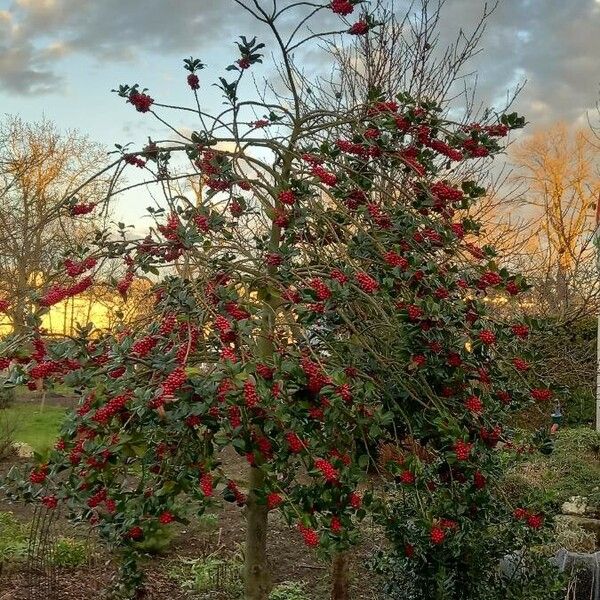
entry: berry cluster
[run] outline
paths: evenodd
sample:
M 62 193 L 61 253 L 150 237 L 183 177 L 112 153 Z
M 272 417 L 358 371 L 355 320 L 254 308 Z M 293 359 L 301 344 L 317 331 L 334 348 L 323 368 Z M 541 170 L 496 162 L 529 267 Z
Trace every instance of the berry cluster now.
M 314 462 L 315 466 L 322 474 L 326 481 L 330 483 L 336 483 L 339 479 L 339 473 L 331 463 L 324 459 L 316 459 Z
M 252 381 L 248 380 L 244 383 L 243 389 L 245 405 L 249 408 L 253 408 L 260 403 L 260 398 L 257 392 L 255 384 Z
M 138 112 L 144 113 L 149 111 L 154 101 L 149 95 L 135 91 L 133 91 L 129 97 L 129 102 L 135 107 Z
M 315 293 L 318 300 L 323 301 L 329 299 L 332 295 L 332 293 L 328 286 L 324 283 L 322 279 L 314 278 L 310 280 L 309 284 L 311 288 Z
M 89 270 L 95 267 L 97 263 L 97 259 L 92 257 L 88 257 L 82 261 L 77 262 L 67 258 L 64 262 L 64 265 L 68 275 L 72 277 L 76 277 Z
M 132 352 L 141 358 L 146 357 L 156 346 L 159 340 L 154 336 L 147 336 L 135 342 L 132 346 Z
M 105 405 L 96 411 L 93 417 L 94 421 L 100 424 L 106 424 L 112 418 L 126 407 L 127 402 L 131 399 L 131 394 L 122 394 L 113 398 Z
M 350 14 L 354 11 L 354 7 L 350 0 L 332 0 L 330 7 L 333 12 L 342 16 L 346 16 Z
M 44 307 L 50 307 L 69 298 L 84 292 L 86 290 L 92 285 L 93 281 L 91 277 L 86 277 L 71 286 L 66 287 L 58 285 L 53 286 L 40 300 L 39 304 Z
M 167 396 L 171 396 L 185 384 L 187 377 L 185 371 L 181 366 L 170 373 L 167 377 L 162 384 L 162 388 L 163 394 Z
M 454 451 L 456 455 L 457 460 L 461 461 L 465 461 L 469 459 L 471 455 L 472 448 L 472 444 L 469 443 L 462 440 L 457 440 L 454 445 Z
M 305 544 L 309 547 L 315 547 L 319 545 L 320 541 L 318 533 L 314 529 L 307 527 L 299 523 L 297 527 L 303 538 Z
M 373 278 L 366 273 L 362 272 L 358 272 L 355 277 L 357 282 L 359 286 L 365 293 L 370 294 L 376 292 L 379 288 L 379 283 Z

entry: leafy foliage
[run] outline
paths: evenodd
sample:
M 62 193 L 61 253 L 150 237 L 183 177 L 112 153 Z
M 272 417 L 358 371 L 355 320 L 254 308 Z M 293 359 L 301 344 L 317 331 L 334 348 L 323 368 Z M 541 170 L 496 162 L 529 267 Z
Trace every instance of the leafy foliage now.
M 330 112 L 301 101 L 286 47 L 281 47 L 290 97 L 257 104 L 270 118 L 255 121 L 254 101 L 240 101 L 244 72 L 261 61 L 262 44 L 242 38 L 235 80 L 219 79 L 226 109 L 214 118 L 197 108 L 202 131 L 180 146 L 151 143 L 139 153 L 122 155 L 117 162 L 147 169 L 161 183 L 176 179 L 171 163 L 176 152 L 189 161 L 190 177 L 207 190 L 198 204 L 164 186 L 164 210 L 152 210 L 155 226 L 140 240 L 121 223 L 116 236 L 100 235 L 68 263 L 80 276 L 67 286 L 53 286 L 35 299 L 30 334 L 4 344 L 15 385 L 40 378 L 59 379 L 79 390 L 79 406 L 68 417 L 48 462 L 35 467 L 25 485 L 18 474 L 11 477 L 20 496 L 52 506 L 64 502 L 75 517 L 93 524 L 103 538 L 123 552 L 123 592 L 133 597 L 142 580 L 135 563 L 144 545 L 172 522 L 186 523 L 224 500 L 245 508 L 249 521 L 245 571 L 247 595 L 266 599 L 264 537 L 268 510 L 278 510 L 308 546 L 334 554 L 359 540 L 359 523 L 370 512 L 384 529 L 393 548 L 389 558 L 422 597 L 477 599 L 494 578 L 492 565 L 507 552 L 518 552 L 543 538 L 546 523 L 537 506 L 522 506 L 516 516 L 495 490 L 509 458 L 530 448 L 514 440 L 506 418 L 534 402 L 548 403 L 554 392 L 537 380 L 523 342 L 530 332 L 526 323 L 500 323 L 489 310 L 490 300 L 510 300 L 528 287 L 523 278 L 497 263 L 494 249 L 477 245 L 481 225 L 466 215 L 487 193 L 480 183 L 465 176 L 459 167 L 503 152 L 503 138 L 525 121 L 513 114 L 492 123 L 455 123 L 438 103 L 401 91 L 390 99 L 374 88 L 361 106 Z M 165 272 L 154 287 L 154 320 L 102 336 L 83 329 L 79 338 L 48 345 L 39 331 L 40 317 L 53 303 L 78 294 L 89 285 L 98 259 L 123 262 L 127 275 L 115 285 L 124 297 L 137 274 Z M 389 489 L 365 489 L 367 469 L 377 463 L 372 450 L 384 442 L 394 450 L 383 466 Z M 250 485 L 241 490 L 219 456 L 228 447 L 248 460 Z M 136 84 L 120 86 L 118 93 L 140 113 L 155 113 L 161 106 Z M 222 566 L 217 558 L 191 564 L 191 585 L 204 590 L 211 569 Z M 339 0 L 320 7 L 345 16 L 353 12 L 356 3 Z M 525 578 L 521 587 L 538 586 L 538 578 Z M 356 35 L 366 34 L 369 22 L 353 29 Z M 195 93 L 200 81 L 187 78 Z M 264 20 L 277 33 L 273 17 Z

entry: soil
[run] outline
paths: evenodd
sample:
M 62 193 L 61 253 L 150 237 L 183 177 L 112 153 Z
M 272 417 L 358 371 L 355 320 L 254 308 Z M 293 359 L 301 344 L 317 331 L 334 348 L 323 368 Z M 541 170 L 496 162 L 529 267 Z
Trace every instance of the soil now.
M 200 526 L 180 527 L 165 555 L 149 558 L 146 565 L 147 589 L 143 598 L 150 600 L 160 599 L 179 600 L 195 598 L 182 589 L 178 583 L 169 576 L 169 568 L 184 560 L 216 555 L 223 557 L 239 556 L 244 541 L 245 527 L 242 511 L 234 505 L 225 503 L 218 515 L 218 524 L 209 530 Z M 0 574 L 0 600 L 89 600 L 102 597 L 115 571 L 113 566 L 101 551 L 95 553 L 89 565 L 83 568 L 56 570 L 56 584 L 54 596 L 43 589 L 47 580 L 27 570 L 26 562 L 11 565 L 10 571 Z M 303 544 L 297 532 L 293 530 L 277 514 L 271 513 L 268 542 L 270 564 L 274 584 L 286 581 L 304 581 L 311 600 L 324 600 L 329 598 L 329 564 Z M 372 586 L 373 575 L 367 574 L 365 564 L 371 552 L 369 543 L 357 549 L 351 559 L 350 571 L 353 575 L 351 598 L 355 600 L 373 600 L 377 597 Z M 0 498 L 0 511 L 11 511 L 20 521 L 29 522 L 34 514 L 31 506 L 9 502 L 6 498 Z M 55 528 L 62 535 L 85 537 L 86 532 L 74 528 L 60 517 Z M 245 468 L 244 460 L 233 455 L 226 458 L 230 468 L 242 481 Z M 24 460 L 13 459 L 0 464 L 0 478 L 13 464 L 26 464 Z M 28 590 L 32 585 L 40 594 L 28 595 Z

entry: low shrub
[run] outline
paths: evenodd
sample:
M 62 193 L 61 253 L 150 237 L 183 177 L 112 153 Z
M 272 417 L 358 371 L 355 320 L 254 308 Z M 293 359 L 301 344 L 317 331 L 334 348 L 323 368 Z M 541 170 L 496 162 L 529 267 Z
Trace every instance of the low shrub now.
M 12 562 L 17 562 L 24 559 L 27 554 L 28 544 L 27 527 L 16 519 L 11 512 L 0 512 L 0 573 L 4 571 L 8 564 Z
M 157 525 L 151 529 L 150 528 L 145 532 L 144 539 L 136 544 L 136 548 L 142 553 L 152 555 L 161 555 L 167 552 L 173 540 L 175 533 L 173 529 L 165 526 Z
M 310 600 L 306 590 L 306 585 L 304 582 L 286 581 L 274 587 L 269 597 L 269 600 Z
M 242 564 L 238 557 L 226 558 L 213 555 L 202 559 L 181 559 L 169 569 L 168 575 L 179 584 L 182 589 L 195 595 L 202 599 L 220 599 L 234 600 L 243 597 L 242 570 Z
M 66 537 L 59 538 L 54 547 L 52 557 L 52 561 L 55 566 L 67 568 L 75 568 L 87 564 L 89 556 L 88 548 L 85 542 L 71 538 Z
M 6 410 L 0 408 L 0 461 L 5 459 L 13 453 L 14 435 L 16 427 L 15 423 Z

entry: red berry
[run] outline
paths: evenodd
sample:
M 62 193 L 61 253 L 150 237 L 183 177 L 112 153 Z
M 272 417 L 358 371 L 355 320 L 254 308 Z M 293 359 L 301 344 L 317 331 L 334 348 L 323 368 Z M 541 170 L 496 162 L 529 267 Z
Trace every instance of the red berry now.
M 321 279 L 317 278 L 312 278 L 309 283 L 310 287 L 312 288 L 316 295 L 318 300 L 324 301 L 330 298 L 332 294 L 331 290 L 328 287 Z
M 243 213 L 243 206 L 236 200 L 232 200 L 229 205 L 229 212 L 230 212 L 232 216 L 237 217 L 241 216 Z
M 72 216 L 80 216 L 85 215 L 90 213 L 94 210 L 97 205 L 96 203 L 79 203 L 70 206 L 69 211 Z
M 204 473 L 200 478 L 200 486 L 203 493 L 205 497 L 212 497 L 214 493 L 212 477 L 210 473 Z
M 360 495 L 354 492 L 352 492 L 349 496 L 349 500 L 350 504 L 353 508 L 357 510 L 361 508 L 362 504 L 362 499 Z
M 379 283 L 373 278 L 367 274 L 363 272 L 358 272 L 355 276 L 357 282 L 359 286 L 365 293 L 370 294 L 376 292 L 379 288 Z
M 523 508 L 516 508 L 513 513 L 514 518 L 515 518 L 519 520 L 523 520 L 527 518 L 529 514 L 527 510 Z
M 461 440 L 457 440 L 454 445 L 454 449 L 456 456 L 457 460 L 461 461 L 468 460 L 470 456 L 472 448 L 472 444 L 465 442 Z
M 186 425 L 187 425 L 192 428 L 199 426 L 201 424 L 201 420 L 200 416 L 196 415 L 189 415 L 185 420 Z
M 346 16 L 352 13 L 354 9 L 353 4 L 348 0 L 332 0 L 330 7 L 333 12 L 342 16 Z
M 335 186 L 337 182 L 337 178 L 335 174 L 328 171 L 319 165 L 315 165 L 312 169 L 312 174 L 318 178 L 321 182 L 330 187 Z
M 140 540 L 143 536 L 143 531 L 139 526 L 135 526 L 130 529 L 127 534 L 128 537 L 133 540 Z
M 47 466 L 43 466 L 36 470 L 32 471 L 29 476 L 30 482 L 34 484 L 41 484 L 45 482 L 47 475 Z
M 272 492 L 267 495 L 267 506 L 269 510 L 272 510 L 276 508 L 283 502 L 283 498 L 278 494 L 274 492 Z
M 515 368 L 519 371 L 525 371 L 529 370 L 530 367 L 527 361 L 521 358 L 517 357 L 512 360 L 512 362 Z
M 342 285 L 346 284 L 349 280 L 349 279 L 341 270 L 336 268 L 331 271 L 330 276 L 333 279 L 337 281 L 341 285 Z
M 423 355 L 416 355 L 411 358 L 411 362 L 418 367 L 421 367 L 425 365 L 427 361 L 427 358 Z
M 530 393 L 533 399 L 537 401 L 547 401 L 551 399 L 552 395 L 552 391 L 546 388 L 533 388 Z
M 511 330 L 512 330 L 513 334 L 519 338 L 524 339 L 528 337 L 529 333 L 529 329 L 526 325 L 522 324 L 517 324 L 512 326 Z
M 266 254 L 265 261 L 268 266 L 276 267 L 281 265 L 283 262 L 283 256 L 280 254 L 275 252 L 271 252 Z
M 401 482 L 406 485 L 410 485 L 414 484 L 415 480 L 415 476 L 412 472 L 408 470 L 405 470 L 401 473 L 400 478 Z
M 169 524 L 174 521 L 175 518 L 173 514 L 168 511 L 164 511 L 159 517 L 159 522 L 164 525 Z
M 474 475 L 474 485 L 476 489 L 481 489 L 485 488 L 487 482 L 486 478 L 480 471 L 476 471 Z
M 515 281 L 511 281 L 506 284 L 506 291 L 511 295 L 517 295 L 520 291 L 518 286 Z
M 309 547 L 315 547 L 319 545 L 319 536 L 316 531 L 310 528 L 306 527 L 299 523 L 298 529 L 303 537 L 305 544 Z
M 445 531 L 441 527 L 435 526 L 430 530 L 430 539 L 433 544 L 438 545 L 442 544 L 444 542 L 446 535 Z
M 148 355 L 153 349 L 157 345 L 158 341 L 154 336 L 147 336 L 135 342 L 132 347 L 132 352 L 142 358 Z
M 408 316 L 411 321 L 415 321 L 419 319 L 422 315 L 422 311 L 418 306 L 414 305 L 409 305 L 407 308 L 407 312 Z
M 468 398 L 465 402 L 465 407 L 471 412 L 475 414 L 480 414 L 483 410 L 483 402 L 477 396 L 473 395 Z
M 447 364 L 452 367 L 457 367 L 461 366 L 462 362 L 462 360 L 459 354 L 455 353 L 449 353 L 448 356 L 447 360 Z
M 393 267 L 398 267 L 405 270 L 408 266 L 408 260 L 406 259 L 396 252 L 391 250 L 385 252 L 383 256 L 385 262 L 389 265 Z
M 135 107 L 138 112 L 144 113 L 149 111 L 154 101 L 149 95 L 135 91 L 130 94 L 129 98 L 129 102 Z
M 245 403 L 248 408 L 252 408 L 259 404 L 260 400 L 259 396 L 257 392 L 255 384 L 252 381 L 248 380 L 244 384 L 243 389 L 244 393 L 244 397 Z
M 531 514 L 527 517 L 526 521 L 528 526 L 533 529 L 538 529 L 542 527 L 544 520 L 543 516 L 539 514 Z
M 330 525 L 330 529 L 332 533 L 337 534 L 341 532 L 342 530 L 342 524 L 339 518 L 335 516 L 331 518 Z
M 281 192 L 280 193 L 278 197 L 280 201 L 284 204 L 292 206 L 296 202 L 296 198 L 293 191 L 291 190 L 285 190 Z
M 199 85 L 199 77 L 194 73 L 190 73 L 187 77 L 187 82 L 189 86 L 192 90 L 198 90 L 200 86 Z
M 238 406 L 233 405 L 228 408 L 228 416 L 229 422 L 232 428 L 235 429 L 241 426 L 242 422 L 241 417 L 241 412 Z
M 273 378 L 274 373 L 274 369 L 264 364 L 260 363 L 256 365 L 256 371 L 258 375 L 264 379 L 269 380 Z
M 481 342 L 487 345 L 493 345 L 496 341 L 496 336 L 492 331 L 488 329 L 484 329 L 479 332 L 479 338 Z
M 42 504 L 47 508 L 50 509 L 54 509 L 58 506 L 58 501 L 57 497 L 52 495 L 53 496 L 43 496 L 41 500 Z
M 170 396 L 184 385 L 187 378 L 185 371 L 181 366 L 170 373 L 164 381 L 162 385 L 163 395 Z
M 339 474 L 337 470 L 327 461 L 323 459 L 317 459 L 314 463 L 316 468 L 321 471 L 326 481 L 331 482 L 337 482 L 339 478 Z

